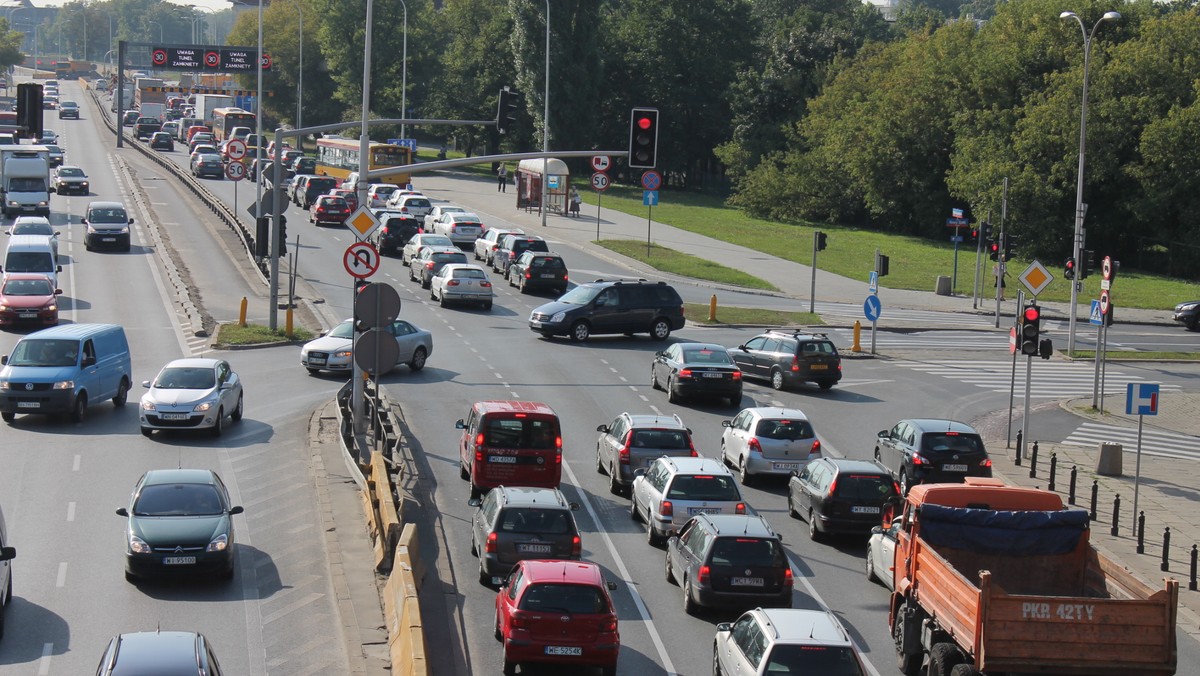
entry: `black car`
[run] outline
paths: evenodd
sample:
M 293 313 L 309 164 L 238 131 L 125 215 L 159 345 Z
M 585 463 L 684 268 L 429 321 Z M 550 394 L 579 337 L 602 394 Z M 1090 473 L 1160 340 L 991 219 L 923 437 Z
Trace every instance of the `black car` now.
M 227 489 L 215 472 L 196 469 L 150 470 L 143 475 L 133 490 L 128 508 L 121 507 L 115 513 L 128 519 L 126 531 L 126 579 L 131 581 L 146 576 L 175 574 L 189 576 L 200 574 L 216 574 L 225 579 L 232 579 L 235 571 L 235 549 L 232 517 L 243 512 L 242 506 L 231 506 Z
M 568 285 L 568 271 L 562 256 L 556 253 L 549 253 L 526 251 L 509 266 L 507 277 L 510 286 L 517 286 L 522 294 L 532 290 L 547 289 L 558 295 L 565 293 Z
M 549 253 L 548 243 L 542 237 L 520 234 L 508 234 L 502 238 L 498 247 L 492 257 L 491 265 L 494 272 L 507 276 L 509 267 L 514 262 L 526 251 Z
M 666 550 L 666 576 L 668 581 L 683 587 L 685 613 L 694 615 L 699 607 L 739 607 L 792 607 L 793 574 L 781 538 L 760 515 L 699 514 L 691 519 L 681 528 L 679 536 L 668 539 Z
M 154 133 L 151 137 L 150 142 L 151 149 L 173 151 L 174 149 L 174 141 L 168 132 L 159 131 Z
M 202 154 L 193 162 L 192 169 L 193 176 L 200 177 L 209 176 L 220 179 L 223 179 L 225 175 L 224 165 L 221 160 L 219 155 L 213 154 Z
M 557 300 L 535 308 L 528 319 L 531 330 L 547 338 L 557 335 L 567 335 L 574 341 L 585 341 L 593 334 L 631 334 L 647 331 L 654 340 L 665 340 L 673 330 L 678 330 L 685 325 L 683 301 L 676 290 L 664 282 L 601 280 L 590 283 L 580 284 Z
M 427 247 L 421 251 L 420 255 L 409 263 L 410 281 L 419 281 L 422 288 L 428 289 L 433 278 L 445 265 L 453 263 L 468 264 L 465 253 L 455 247 L 444 248 L 440 247 Z
M 899 483 L 901 492 L 906 495 L 911 486 L 921 483 L 961 483 L 968 477 L 992 477 L 992 464 L 981 436 L 972 427 L 957 421 L 941 419 L 907 419 L 897 422 L 891 429 L 878 432 L 874 455 L 875 459 L 883 465 Z
M 390 252 L 399 256 L 405 244 L 416 234 L 421 230 L 423 224 L 421 219 L 411 215 L 392 212 L 378 212 L 377 217 L 381 220 L 381 225 L 377 232 L 377 247 L 381 255 Z
M 305 182 L 304 191 L 300 198 L 300 206 L 306 210 L 310 208 L 312 204 L 316 202 L 317 198 L 328 193 L 331 190 L 338 187 L 338 182 L 335 178 L 324 176 L 312 176 Z
M 1200 325 L 1200 301 L 1191 301 L 1177 304 L 1174 309 L 1174 321 L 1184 324 L 1188 330 L 1195 331 Z
M 295 159 L 290 168 L 292 175 L 309 174 L 314 174 L 316 169 L 316 162 L 315 158 L 301 156 Z
M 876 462 L 829 458 L 819 458 L 809 462 L 801 472 L 792 474 L 788 486 L 788 509 L 790 516 L 807 520 L 810 539 L 817 540 L 828 533 L 870 533 L 872 528 L 880 524 L 882 509 L 889 503 L 899 498 L 900 490 L 887 470 Z
M 755 337 L 743 344 L 729 350 L 731 356 L 746 376 L 768 380 L 774 389 L 780 390 L 808 381 L 814 382 L 822 389 L 832 388 L 842 377 L 840 354 L 826 334 L 788 329 L 773 329 Z
M 664 350 L 657 352 L 651 366 L 650 380 L 652 389 L 665 389 L 670 403 L 680 403 L 684 398 L 705 397 L 726 398 L 734 407 L 741 402 L 743 388 L 741 371 L 733 362 L 725 348 L 721 345 L 702 343 L 675 343 Z
M 219 676 L 223 674 L 211 644 L 202 633 L 162 630 L 121 634 L 110 640 L 96 672 L 97 676 L 130 676 L 151 673 L 167 676 Z
M 580 560 L 582 552 L 581 536 L 572 512 L 578 509 L 578 504 L 568 502 L 558 489 L 550 488 L 515 487 L 498 486 L 487 493 L 473 516 L 471 526 L 471 551 L 479 560 L 479 581 L 486 585 L 507 577 L 518 561 L 529 559 L 563 559 Z
M 134 130 L 135 138 L 139 140 L 148 139 L 155 133 L 161 131 L 162 124 L 158 118 L 148 117 L 138 117 L 134 125 Z

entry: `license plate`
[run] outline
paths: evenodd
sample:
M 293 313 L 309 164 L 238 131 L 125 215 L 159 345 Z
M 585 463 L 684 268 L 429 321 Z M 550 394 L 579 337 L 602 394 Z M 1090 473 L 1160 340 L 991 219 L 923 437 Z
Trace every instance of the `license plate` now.
M 772 463 L 772 468 L 775 470 L 794 470 L 799 468 L 799 463 Z
M 702 377 L 709 378 L 723 378 L 725 374 L 719 373 L 713 373 L 704 373 Z
M 37 317 L 37 313 L 20 313 L 18 318 L 28 319 L 32 319 Z
M 549 554 L 553 550 L 550 544 L 518 544 L 517 547 L 518 552 L 527 553 Z
M 732 577 L 729 583 L 733 586 L 764 586 L 764 579 L 760 577 L 756 577 L 752 578 L 748 577 Z
M 184 556 L 182 557 L 163 557 L 163 565 L 194 565 L 196 562 L 196 556 Z
M 721 508 L 689 508 L 687 512 L 691 515 L 698 514 L 721 514 Z
M 102 238 L 101 242 L 114 242 L 117 240 L 113 237 L 105 237 L 107 238 Z
M 572 656 L 582 656 L 582 647 L 550 646 L 545 647 L 545 654 L 549 655 Z
M 880 514 L 880 508 L 876 506 L 851 506 L 851 513 L 860 514 Z
M 814 364 L 810 366 L 810 370 L 827 370 L 828 365 L 822 364 Z
M 552 279 L 556 277 L 556 275 L 552 273 L 544 273 L 539 276 L 544 279 Z
M 20 401 L 16 403 L 18 408 L 40 408 L 40 402 L 34 401 Z
M 322 365 L 326 363 L 326 358 L 309 357 L 309 363 L 315 365 Z
M 942 467 L 943 471 L 954 472 L 965 472 L 968 470 L 968 466 L 965 464 L 944 464 Z
M 163 420 L 187 420 L 189 416 L 187 413 L 161 413 L 160 416 Z
M 516 456 L 501 456 L 491 455 L 493 456 L 488 456 L 488 460 L 490 463 L 507 464 L 516 464 L 517 459 Z

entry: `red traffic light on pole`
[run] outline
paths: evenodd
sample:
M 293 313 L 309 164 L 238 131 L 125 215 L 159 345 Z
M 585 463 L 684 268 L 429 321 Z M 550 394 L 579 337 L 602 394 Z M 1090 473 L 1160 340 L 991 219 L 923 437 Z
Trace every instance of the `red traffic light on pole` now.
M 1074 280 L 1076 273 L 1076 263 L 1074 257 L 1069 257 L 1064 264 L 1064 278 L 1068 280 Z
M 1021 354 L 1029 356 L 1039 356 L 1040 329 L 1040 308 L 1035 304 L 1030 304 L 1023 310 L 1021 325 Z
M 657 147 L 659 127 L 659 110 L 652 108 L 632 108 L 629 144 L 628 166 L 632 168 L 653 169 L 657 162 Z

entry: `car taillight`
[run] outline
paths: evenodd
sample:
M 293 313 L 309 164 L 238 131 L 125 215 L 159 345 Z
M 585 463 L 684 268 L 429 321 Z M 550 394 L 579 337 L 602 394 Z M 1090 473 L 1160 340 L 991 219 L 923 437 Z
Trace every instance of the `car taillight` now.
M 927 461 L 919 454 L 913 454 L 912 459 L 912 465 L 922 465 L 927 464 Z
M 482 447 L 484 444 L 484 433 L 478 433 L 475 438 L 475 443 L 474 441 L 476 447 Z
M 893 484 L 894 490 L 897 495 L 901 494 L 900 486 L 897 482 L 893 481 Z
M 616 616 L 611 616 L 599 622 L 599 629 L 600 633 L 616 633 L 618 624 Z
M 494 244 L 490 247 L 492 251 L 496 251 L 498 249 L 499 245 L 498 244 Z
M 742 379 L 742 372 L 740 370 L 732 372 L 731 376 L 733 380 L 737 381 Z
M 762 453 L 761 443 L 755 438 L 749 438 L 748 447 L 749 451 L 758 453 Z
M 666 517 L 673 517 L 673 504 L 669 501 L 665 500 L 661 503 L 659 512 L 661 516 Z
M 988 467 L 988 468 L 992 467 L 992 462 L 990 458 L 986 458 L 978 464 L 982 467 Z
M 699 457 L 699 455 L 695 448 L 693 443 L 690 437 L 688 438 L 689 452 L 691 457 Z
M 482 450 L 475 450 L 475 462 L 479 463 L 483 463 L 483 454 Z
M 425 264 L 426 269 L 432 269 L 434 266 L 434 262 L 431 261 Z
M 836 495 L 836 489 L 837 479 L 835 478 L 829 485 L 827 497 L 830 497 Z
M 524 274 L 524 277 L 527 279 L 531 279 L 532 277 L 531 273 L 527 270 L 526 270 Z
M 821 457 L 821 444 L 819 440 L 814 440 L 812 447 L 809 454 L 810 458 L 817 457 Z
M 482 281 L 481 283 L 480 281 L 480 286 L 484 288 L 489 288 L 493 285 L 488 281 Z
M 735 514 L 746 514 L 746 506 L 744 502 L 738 502 L 735 507 Z
M 528 617 L 524 612 L 517 611 L 512 614 L 510 618 L 510 624 L 513 629 L 528 629 Z
M 692 370 L 686 368 L 679 371 L 678 376 L 682 378 L 691 378 L 693 374 Z
M 798 372 L 800 370 L 798 357 L 793 357 L 790 370 L 794 372 Z
M 710 567 L 707 565 L 703 565 L 699 568 L 697 580 L 699 584 L 707 584 L 710 579 Z
M 572 546 L 572 556 L 577 557 L 581 556 L 581 537 L 577 535 L 573 537 Z
M 626 465 L 630 463 L 630 451 L 633 435 L 633 431 L 631 430 L 627 432 L 627 433 L 624 443 L 618 452 L 619 459 L 619 463 Z
M 451 279 L 453 280 L 449 280 L 446 284 L 448 286 L 456 286 L 460 285 L 459 281 L 455 279 Z
M 495 553 L 497 549 L 497 534 L 493 532 L 488 535 L 485 545 L 485 553 Z
M 784 586 L 790 587 L 794 585 L 794 579 L 792 571 L 789 567 L 784 569 Z

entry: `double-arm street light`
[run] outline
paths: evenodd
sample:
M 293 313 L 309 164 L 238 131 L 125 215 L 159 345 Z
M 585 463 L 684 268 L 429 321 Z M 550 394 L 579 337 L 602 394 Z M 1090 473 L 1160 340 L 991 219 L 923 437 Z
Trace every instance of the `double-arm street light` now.
M 1089 32 L 1080 17 L 1075 12 L 1065 11 L 1060 14 L 1060 19 L 1074 19 L 1080 27 L 1084 42 L 1083 81 L 1082 87 L 1076 200 L 1073 251 L 1073 257 L 1078 267 L 1082 258 L 1083 230 L 1085 207 L 1083 200 L 1088 92 L 1090 48 L 1098 28 L 1104 21 L 1119 21 L 1122 15 L 1115 11 L 1106 12 L 1092 27 Z M 1068 356 L 1073 355 L 1075 342 L 1078 293 L 1081 282 L 1077 279 L 1073 279 L 1071 289 L 1071 304 L 1069 316 Z
M 549 125 L 549 93 L 550 71 L 550 2 L 546 0 L 545 4 L 546 8 L 545 53 L 544 111 L 543 122 L 543 153 L 548 153 Z M 543 159 L 543 166 L 541 198 L 541 217 L 543 227 L 547 226 L 548 192 L 548 154 Z M 502 110 L 500 114 L 506 114 Z
M 162 44 L 163 40 L 163 29 L 162 24 L 156 21 L 151 20 L 147 23 L 157 26 L 159 30 L 159 43 Z
M 402 104 L 401 119 L 407 119 L 408 115 L 406 103 L 407 81 L 407 6 L 405 0 L 400 0 L 403 8 L 402 69 Z M 401 123 L 401 138 L 407 138 L 406 131 L 406 125 Z

